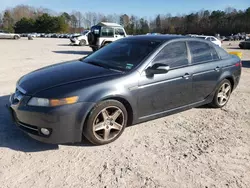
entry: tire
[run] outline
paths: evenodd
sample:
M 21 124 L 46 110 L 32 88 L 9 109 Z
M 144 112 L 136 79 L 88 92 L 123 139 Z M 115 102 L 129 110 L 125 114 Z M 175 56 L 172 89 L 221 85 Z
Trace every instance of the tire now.
M 93 52 L 97 51 L 97 48 L 93 47 L 92 46 L 92 50 Z
M 14 37 L 15 40 L 19 39 L 19 38 L 16 34 Z
M 123 132 L 127 124 L 128 117 L 126 109 L 123 104 L 118 101 L 114 100 L 107 100 L 99 103 L 93 108 L 88 117 L 85 123 L 83 131 L 83 135 L 92 143 L 95 145 L 102 145 L 110 143 L 118 139 Z
M 82 39 L 79 44 L 81 46 L 85 46 L 86 44 L 86 40 Z
M 96 38 L 94 34 L 90 32 L 88 35 L 88 43 L 91 45 L 95 45 L 95 43 L 96 39 L 94 38 Z
M 232 86 L 230 81 L 226 79 L 224 80 L 219 84 L 218 88 L 215 93 L 214 98 L 211 104 L 210 105 L 215 108 L 221 108 L 225 106 L 229 100 L 232 92 Z

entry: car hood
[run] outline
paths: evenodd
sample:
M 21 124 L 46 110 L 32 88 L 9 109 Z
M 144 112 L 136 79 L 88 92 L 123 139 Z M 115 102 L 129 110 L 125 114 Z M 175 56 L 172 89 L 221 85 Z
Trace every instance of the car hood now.
M 110 76 L 116 75 L 120 75 L 123 73 L 113 70 L 107 69 L 94 65 L 82 62 L 77 60 L 78 61 L 73 61 L 62 63 L 57 64 L 45 67 L 32 72 L 24 76 L 18 81 L 17 85 L 26 91 L 27 95 L 33 95 L 38 92 L 51 88 L 71 83 L 81 81 L 100 78 Z

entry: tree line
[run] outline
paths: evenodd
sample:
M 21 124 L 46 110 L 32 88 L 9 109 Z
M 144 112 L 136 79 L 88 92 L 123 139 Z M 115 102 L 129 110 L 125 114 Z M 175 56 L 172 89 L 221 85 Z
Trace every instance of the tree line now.
M 6 10 L 0 15 L 0 28 L 10 32 L 25 33 L 37 32 L 38 33 L 67 33 L 80 32 L 85 29 L 88 29 L 99 22 L 112 22 L 119 23 L 124 26 L 128 34 L 143 34 L 153 32 L 168 34 L 198 34 L 213 35 L 218 33 L 222 35 L 227 35 L 245 32 L 250 34 L 250 7 L 244 10 L 237 10 L 233 8 L 226 8 L 224 11 L 220 10 L 211 11 L 207 10 L 201 10 L 201 11 L 185 15 L 172 16 L 171 14 L 160 15 L 156 15 L 155 18 L 151 18 L 139 17 L 135 15 L 120 14 L 113 14 L 105 15 L 100 13 L 90 12 L 82 13 L 78 11 L 74 11 L 70 13 L 65 12 L 61 13 L 57 13 L 51 10 L 42 8 L 36 8 L 24 5 L 20 5 Z

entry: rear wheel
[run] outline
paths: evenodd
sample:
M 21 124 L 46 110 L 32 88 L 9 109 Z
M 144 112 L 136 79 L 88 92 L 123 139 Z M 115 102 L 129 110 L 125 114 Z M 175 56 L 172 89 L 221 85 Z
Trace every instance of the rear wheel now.
M 15 40 L 19 39 L 19 38 L 16 34 L 14 37 Z
M 226 79 L 222 81 L 219 86 L 216 92 L 213 100 L 211 104 L 213 107 L 217 108 L 221 108 L 226 105 L 229 100 L 232 90 L 232 88 L 231 84 L 229 80 Z
M 90 114 L 85 124 L 83 133 L 86 138 L 91 142 L 96 145 L 102 145 L 110 143 L 114 141 L 118 138 L 120 137 L 126 126 L 128 117 L 126 109 L 123 104 L 118 101 L 114 100 L 109 100 L 98 103 L 94 108 L 90 113 Z

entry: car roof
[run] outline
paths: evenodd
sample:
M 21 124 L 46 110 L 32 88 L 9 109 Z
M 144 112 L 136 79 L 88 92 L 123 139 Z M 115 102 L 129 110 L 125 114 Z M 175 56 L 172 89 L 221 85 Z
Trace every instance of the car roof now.
M 188 37 L 180 35 L 138 35 L 136 36 L 132 36 L 124 38 L 124 39 L 131 40 L 135 40 L 148 41 L 152 40 L 153 41 L 158 41 L 156 40 L 164 42 L 171 40 L 178 39 L 182 39 L 186 38 L 187 39 L 191 37 Z
M 101 22 L 96 25 L 101 26 L 114 27 L 122 27 L 122 26 L 116 23 L 106 22 Z
M 193 37 L 202 37 L 206 38 L 207 37 L 211 37 L 216 38 L 213 36 L 201 35 L 197 35 Z

